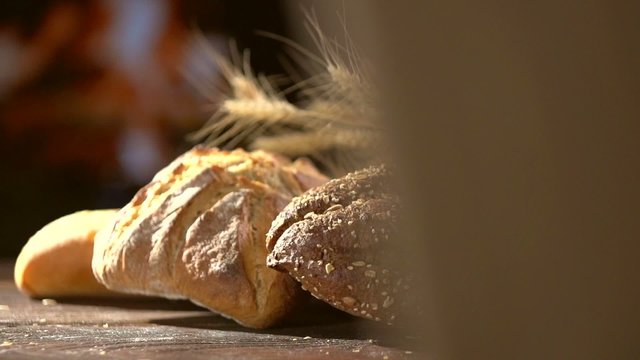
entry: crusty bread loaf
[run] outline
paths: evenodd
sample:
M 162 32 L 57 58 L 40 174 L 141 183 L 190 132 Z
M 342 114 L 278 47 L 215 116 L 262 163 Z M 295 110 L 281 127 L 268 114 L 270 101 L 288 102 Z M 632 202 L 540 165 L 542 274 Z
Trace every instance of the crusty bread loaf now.
M 15 264 L 14 277 L 17 287 L 23 292 L 34 297 L 94 296 L 114 294 L 97 282 L 92 272 L 91 265 L 95 232 L 115 218 L 117 210 L 93 210 L 77 212 L 60 218 L 45 226 L 30 238 L 20 253 Z
M 293 306 L 299 293 L 298 286 L 289 276 L 266 267 L 266 233 L 272 221 L 292 197 L 305 191 L 308 187 L 324 183 L 328 179 L 306 162 L 293 162 L 264 152 L 226 151 L 196 147 L 178 158 L 158 173 L 150 183 L 139 191 L 130 203 L 123 208 L 111 226 L 103 230 L 96 239 L 93 266 L 96 277 L 109 288 L 124 292 L 163 296 L 169 298 L 186 298 L 249 327 L 260 328 L 272 325 L 284 317 Z
M 398 314 L 398 308 L 406 299 L 407 279 L 402 276 L 393 254 L 392 240 L 398 199 L 388 194 L 386 187 L 388 172 L 383 166 L 365 169 L 331 181 L 296 198 L 281 212 L 273 223 L 268 235 L 269 256 L 267 262 L 270 267 L 289 273 L 316 297 L 342 310 L 361 317 L 393 323 Z

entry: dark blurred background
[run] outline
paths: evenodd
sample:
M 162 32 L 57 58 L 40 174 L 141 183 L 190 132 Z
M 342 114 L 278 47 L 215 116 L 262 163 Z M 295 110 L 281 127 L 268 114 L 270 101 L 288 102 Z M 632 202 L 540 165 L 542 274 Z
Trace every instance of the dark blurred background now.
M 256 34 L 256 29 L 287 36 L 289 32 L 281 1 L 155 0 L 26 0 L 0 2 L 0 190 L 0 258 L 13 258 L 31 235 L 45 224 L 61 216 L 78 210 L 120 207 L 127 203 L 137 189 L 148 181 L 156 171 L 193 144 L 186 141 L 185 136 L 199 127 L 212 114 L 202 109 L 210 103 L 187 82 L 183 73 L 196 69 L 201 75 L 203 65 L 211 83 L 217 81 L 216 67 L 192 41 L 195 31 L 200 32 L 222 53 L 226 53 L 230 39 L 234 39 L 239 49 L 251 48 L 252 65 L 256 72 L 279 74 L 285 72 L 276 54 L 283 53 L 280 43 Z

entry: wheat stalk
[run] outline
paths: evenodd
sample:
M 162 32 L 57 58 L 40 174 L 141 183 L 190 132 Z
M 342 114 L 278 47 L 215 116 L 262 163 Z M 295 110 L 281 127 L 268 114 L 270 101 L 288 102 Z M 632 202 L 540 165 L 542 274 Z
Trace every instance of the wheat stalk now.
M 217 110 L 202 128 L 191 135 L 191 139 L 197 141 L 204 141 L 207 145 L 230 147 L 226 142 L 233 139 L 233 146 L 246 138 L 255 138 L 265 131 L 273 124 L 285 124 L 300 127 L 312 127 L 315 122 L 306 120 L 312 117 L 303 110 L 290 103 L 277 93 L 265 77 L 253 75 L 249 64 L 249 52 L 245 51 L 241 58 L 242 66 L 234 66 L 225 58 L 221 56 L 208 44 L 202 35 L 198 34 L 194 39 L 205 51 L 208 56 L 208 60 L 216 64 L 229 88 L 229 94 L 223 98 L 221 102 L 216 105 Z M 196 76 L 187 74 L 192 81 L 200 91 L 209 91 Z M 268 126 L 258 126 L 264 124 Z
M 291 104 L 263 75 L 255 76 L 249 65 L 249 54 L 247 50 L 240 54 L 236 53 L 234 64 L 215 52 L 200 34 L 195 40 L 206 49 L 209 61 L 217 65 L 228 87 L 226 94 L 216 106 L 216 111 L 202 128 L 190 137 L 211 146 L 232 148 L 244 142 L 250 149 L 261 149 L 276 152 L 293 157 L 310 156 L 320 163 L 334 175 L 353 170 L 373 158 L 381 132 L 375 123 L 376 115 L 373 92 L 366 79 L 361 59 L 350 42 L 345 46 L 324 36 L 314 15 L 307 13 L 307 27 L 320 55 L 318 56 L 287 39 L 272 34 L 268 36 L 289 44 L 320 70 L 294 85 L 288 91 L 297 90 L 302 97 L 299 104 Z M 211 91 L 212 86 L 191 74 L 192 83 L 201 91 Z
M 325 129 L 315 132 L 293 132 L 271 136 L 264 136 L 257 139 L 251 144 L 251 149 L 258 149 L 281 153 L 281 154 L 290 156 L 313 155 L 327 150 L 339 148 L 344 151 L 347 151 L 355 149 L 366 150 L 376 143 L 377 134 L 373 133 L 369 130 L 353 129 L 341 129 L 337 131 L 330 129 Z

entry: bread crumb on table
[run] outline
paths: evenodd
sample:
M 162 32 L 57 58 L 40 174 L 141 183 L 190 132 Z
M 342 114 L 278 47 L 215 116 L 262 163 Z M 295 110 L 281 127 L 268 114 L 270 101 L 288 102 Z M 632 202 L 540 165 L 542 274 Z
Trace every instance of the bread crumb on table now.
M 57 301 L 53 299 L 52 299 L 44 298 L 46 299 L 42 299 L 42 304 L 45 306 L 57 305 Z

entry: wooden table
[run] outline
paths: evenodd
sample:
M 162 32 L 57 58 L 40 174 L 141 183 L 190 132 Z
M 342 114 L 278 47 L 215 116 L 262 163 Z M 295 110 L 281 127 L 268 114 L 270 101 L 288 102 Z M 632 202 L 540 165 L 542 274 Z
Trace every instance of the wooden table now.
M 58 359 L 152 359 L 225 359 L 229 358 L 250 359 L 411 359 L 421 358 L 410 351 L 410 344 L 416 341 L 409 336 L 389 336 L 389 328 L 351 317 L 327 306 L 317 304 L 287 325 L 273 329 L 259 331 L 246 328 L 187 302 L 152 298 L 37 300 L 26 297 L 17 290 L 13 282 L 13 263 L 0 261 L 0 359 L 24 359 L 36 357 Z

